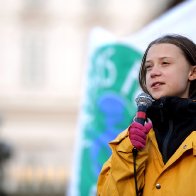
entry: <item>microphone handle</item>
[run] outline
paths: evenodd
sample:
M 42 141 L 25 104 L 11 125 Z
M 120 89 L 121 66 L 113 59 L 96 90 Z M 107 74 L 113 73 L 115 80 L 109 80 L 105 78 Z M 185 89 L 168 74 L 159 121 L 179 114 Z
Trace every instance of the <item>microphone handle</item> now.
M 143 125 L 145 124 L 146 119 L 146 115 L 147 107 L 144 105 L 140 105 L 142 106 L 138 106 L 138 112 L 137 110 L 135 121 Z
M 146 124 L 145 123 L 145 119 L 139 118 L 137 118 L 134 120 L 142 125 Z

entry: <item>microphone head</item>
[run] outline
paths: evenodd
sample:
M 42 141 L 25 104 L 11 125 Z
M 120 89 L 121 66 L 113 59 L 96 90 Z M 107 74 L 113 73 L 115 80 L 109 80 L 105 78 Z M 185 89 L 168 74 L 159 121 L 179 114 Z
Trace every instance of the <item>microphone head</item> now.
M 147 108 L 151 106 L 153 101 L 155 100 L 148 94 L 143 92 L 140 94 L 139 94 L 135 100 L 137 104 L 138 108 L 139 106 L 143 106 Z

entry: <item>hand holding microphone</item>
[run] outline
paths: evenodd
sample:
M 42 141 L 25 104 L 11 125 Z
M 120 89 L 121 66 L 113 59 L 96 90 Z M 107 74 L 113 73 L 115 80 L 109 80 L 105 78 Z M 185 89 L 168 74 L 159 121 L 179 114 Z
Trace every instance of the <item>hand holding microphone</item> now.
M 136 99 L 137 107 L 138 105 L 138 109 L 135 120 L 134 121 L 129 128 L 129 137 L 134 147 L 139 150 L 145 147 L 146 143 L 146 138 L 148 133 L 152 127 L 152 125 L 151 121 L 145 123 L 146 121 L 146 112 L 148 108 L 149 107 L 150 107 L 153 101 L 153 100 L 150 95 L 149 95 L 145 93 L 141 93 Z
M 129 137 L 133 146 L 139 150 L 145 147 L 146 143 L 146 138 L 148 133 L 152 127 L 152 123 L 150 122 L 148 122 L 144 125 L 141 124 L 137 122 L 133 122 L 129 128 Z

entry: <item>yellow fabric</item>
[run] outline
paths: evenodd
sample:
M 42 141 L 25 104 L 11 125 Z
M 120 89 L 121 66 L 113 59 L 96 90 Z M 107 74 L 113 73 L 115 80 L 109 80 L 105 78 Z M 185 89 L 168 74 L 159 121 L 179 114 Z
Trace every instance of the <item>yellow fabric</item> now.
M 148 136 L 147 143 L 146 147 L 142 150 L 138 152 L 137 159 L 137 178 L 138 186 L 139 190 L 143 189 L 143 196 L 196 196 L 196 131 L 192 132 L 180 146 L 177 150 L 164 166 L 158 147 L 153 130 L 151 130 Z M 133 173 L 133 162 L 132 151 L 133 147 L 129 139 L 128 134 L 128 130 L 123 131 L 114 141 L 110 142 L 110 146 L 112 150 L 112 155 L 104 165 L 98 179 L 97 188 L 97 196 L 135 196 L 135 185 Z M 156 188 L 156 184 L 160 184 L 159 190 Z

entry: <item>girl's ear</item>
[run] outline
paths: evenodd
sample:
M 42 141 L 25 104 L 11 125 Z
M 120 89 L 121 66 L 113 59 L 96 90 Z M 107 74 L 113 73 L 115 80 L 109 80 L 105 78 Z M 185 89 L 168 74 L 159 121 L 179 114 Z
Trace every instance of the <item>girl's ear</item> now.
M 192 81 L 196 79 L 196 65 L 195 65 L 191 67 L 193 68 L 192 69 L 189 76 L 189 80 Z

